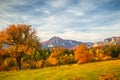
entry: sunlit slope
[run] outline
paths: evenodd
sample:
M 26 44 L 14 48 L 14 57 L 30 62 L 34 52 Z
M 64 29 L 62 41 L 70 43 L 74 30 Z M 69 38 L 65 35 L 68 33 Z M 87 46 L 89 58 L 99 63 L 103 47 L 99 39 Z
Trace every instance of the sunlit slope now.
M 75 64 L 71 65 L 65 65 L 58 67 L 51 67 L 39 69 L 29 70 L 14 71 L 4 72 L 0 72 L 0 80 L 98 80 L 98 77 L 102 76 L 103 74 L 103 76 L 107 74 L 111 74 L 109 76 L 115 75 L 113 76 L 118 79 L 119 80 L 120 80 L 120 60 L 109 60 L 111 61 L 96 62 L 83 64 L 79 65 Z

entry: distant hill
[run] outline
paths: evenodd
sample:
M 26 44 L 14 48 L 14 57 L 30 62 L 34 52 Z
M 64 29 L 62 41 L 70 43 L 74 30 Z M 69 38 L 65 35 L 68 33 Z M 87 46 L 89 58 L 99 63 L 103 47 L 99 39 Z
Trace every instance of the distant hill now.
M 84 42 L 72 40 L 66 40 L 59 37 L 54 36 L 53 38 L 52 36 L 52 38 L 48 40 L 43 42 L 42 45 L 44 48 L 54 47 L 55 46 L 59 46 L 70 49 L 74 48 L 79 45 L 84 43 L 85 44 L 89 47 L 93 46 L 93 43 L 89 42 Z
M 86 43 L 87 47 L 91 47 L 102 46 L 110 44 L 120 44 L 120 37 L 113 37 L 107 38 L 102 41 L 94 42 L 96 43 L 88 42 L 84 42 L 72 40 L 67 39 L 69 40 L 66 40 L 59 37 L 53 36 L 55 37 L 53 37 L 50 39 L 46 41 L 42 42 L 42 46 L 45 48 L 54 47 L 55 46 L 59 46 L 64 47 L 69 49 L 73 49 L 77 46 L 84 43 L 85 45 Z
M 111 38 L 107 38 L 102 41 L 95 42 L 93 46 L 93 47 L 106 45 L 111 44 L 120 44 L 120 37 L 109 37 Z

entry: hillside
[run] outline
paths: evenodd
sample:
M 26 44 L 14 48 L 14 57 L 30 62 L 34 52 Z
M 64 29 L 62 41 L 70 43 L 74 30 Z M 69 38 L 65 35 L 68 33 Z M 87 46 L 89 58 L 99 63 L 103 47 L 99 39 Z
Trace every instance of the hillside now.
M 120 60 L 109 60 L 111 61 L 96 62 L 92 63 L 88 63 L 79 65 L 75 64 L 71 65 L 65 65 L 58 67 L 51 67 L 39 69 L 29 70 L 14 71 L 4 72 L 0 72 L 0 80 L 98 80 L 99 77 L 113 77 L 113 76 L 117 78 L 117 80 L 120 80 Z

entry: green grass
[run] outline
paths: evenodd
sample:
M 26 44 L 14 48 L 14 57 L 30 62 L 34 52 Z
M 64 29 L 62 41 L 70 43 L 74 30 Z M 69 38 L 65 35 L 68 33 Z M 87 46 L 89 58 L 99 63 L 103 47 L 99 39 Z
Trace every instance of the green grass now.
M 98 78 L 100 75 L 107 74 L 115 74 L 115 78 L 116 76 L 117 80 L 120 80 L 120 60 L 109 60 L 111 61 L 96 62 L 83 64 L 79 65 L 75 64 L 69 65 L 65 65 L 58 67 L 52 67 L 37 69 L 28 70 L 14 71 L 4 72 L 0 72 L 0 80 L 69 80 L 73 79 L 80 80 L 98 80 Z

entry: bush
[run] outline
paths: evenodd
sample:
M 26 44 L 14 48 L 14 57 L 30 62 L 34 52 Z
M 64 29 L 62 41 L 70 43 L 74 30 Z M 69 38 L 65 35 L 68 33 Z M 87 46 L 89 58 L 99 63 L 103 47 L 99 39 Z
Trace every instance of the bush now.
M 36 64 L 35 66 L 36 62 L 33 60 L 29 60 L 28 64 L 29 62 L 29 68 L 31 69 L 35 69 L 36 68 Z
M 43 59 L 36 62 L 36 68 L 42 68 L 44 63 L 44 60 Z
M 76 63 L 81 64 L 82 64 L 87 62 L 86 58 L 81 58 L 81 60 L 80 58 L 78 62 Z
M 29 55 L 25 55 L 22 59 L 22 61 L 26 61 L 31 59 Z
M 99 61 L 100 60 L 99 57 L 95 57 L 95 61 Z
M 43 66 L 46 67 L 50 66 L 51 65 L 49 61 L 49 59 L 45 59 L 47 60 L 44 60 L 44 62 Z
M 22 69 L 35 69 L 36 68 L 35 63 L 36 62 L 32 60 L 29 60 L 22 62 Z
M 27 62 L 22 62 L 22 69 L 29 69 L 30 67 L 29 63 Z
M 97 61 L 102 61 L 105 56 L 105 55 L 101 53 L 99 54 L 95 57 L 96 62 Z
M 0 66 L 2 66 L 3 61 L 0 57 Z
M 106 54 L 105 58 L 104 56 L 102 60 L 111 60 L 113 58 L 111 56 L 107 56 Z
M 2 64 L 1 62 L 0 71 L 6 71 L 13 70 L 17 70 L 16 63 L 17 65 L 16 60 L 15 58 L 6 58 Z
M 50 57 L 49 60 L 50 64 L 54 66 L 58 64 L 58 60 L 56 58 L 52 57 Z
M 75 60 L 73 55 L 69 55 L 71 56 L 65 56 L 64 60 L 65 64 L 70 64 L 75 63 Z
M 4 61 L 4 65 L 8 67 L 15 67 L 17 63 L 15 58 L 6 58 Z
M 120 58 L 120 52 L 118 58 L 119 60 Z
M 5 71 L 4 66 L 0 66 L 0 71 L 4 71 L 4 69 Z
M 104 74 L 99 76 L 98 79 L 99 80 L 118 80 L 114 77 L 116 76 L 113 74 L 107 73 L 109 74 Z

